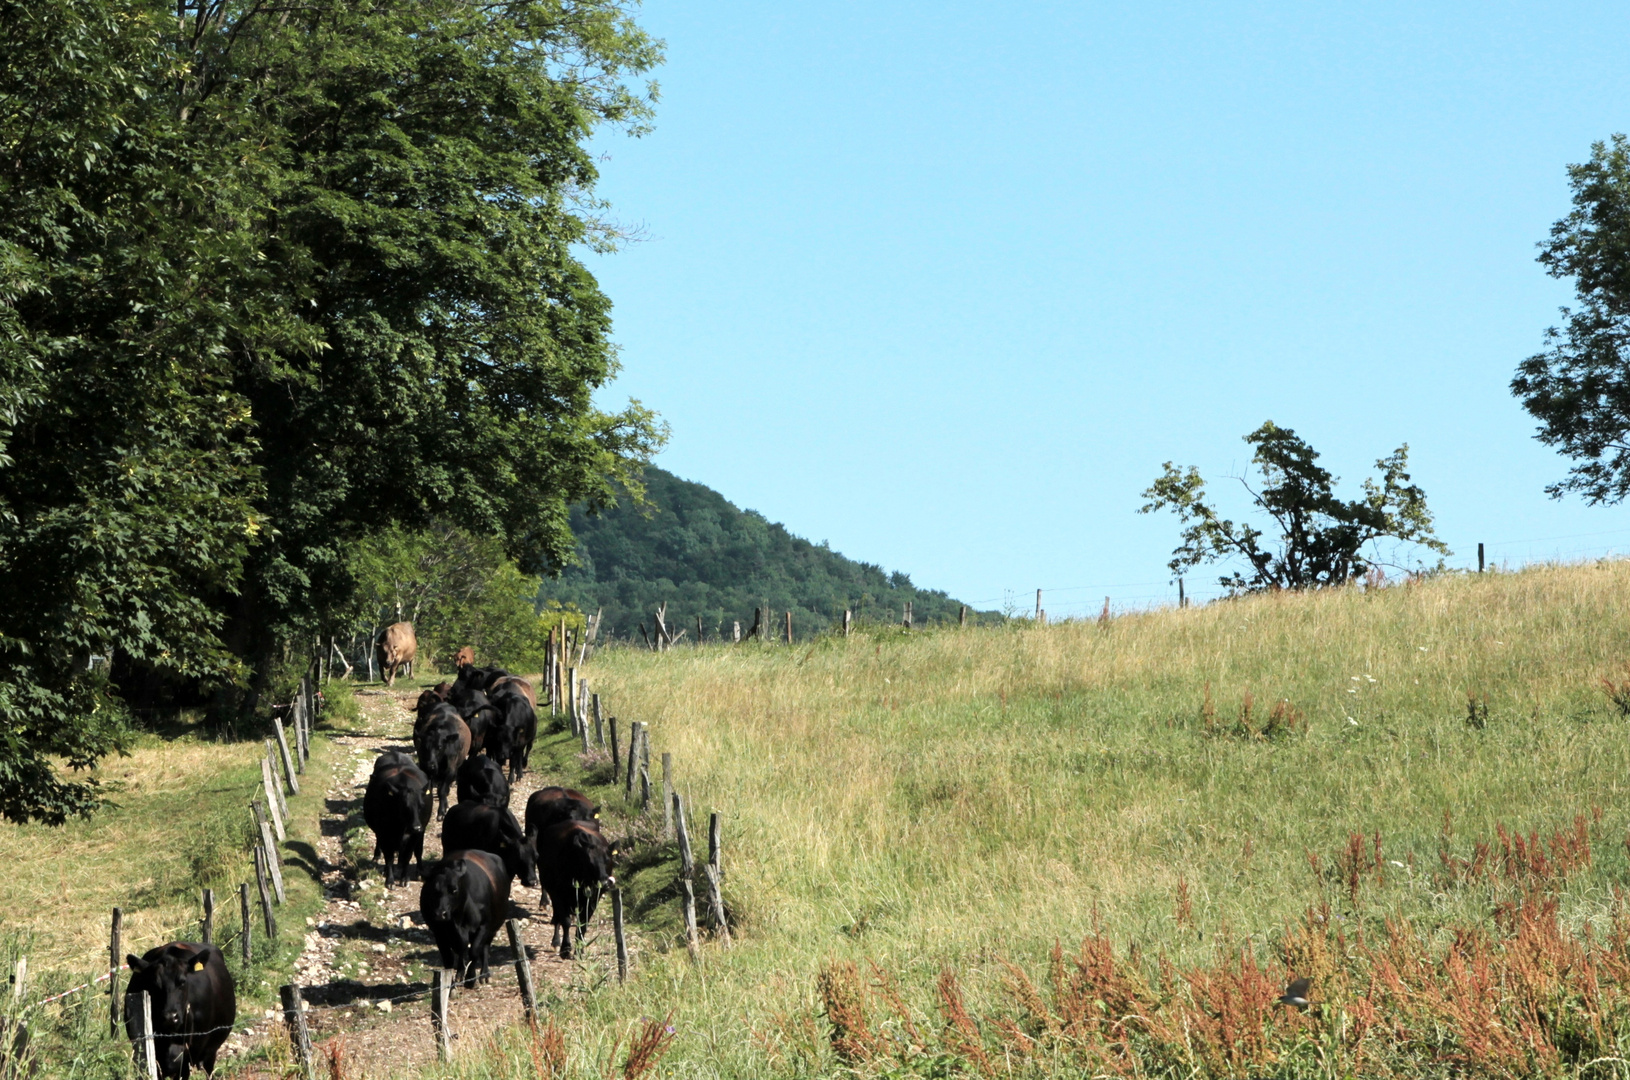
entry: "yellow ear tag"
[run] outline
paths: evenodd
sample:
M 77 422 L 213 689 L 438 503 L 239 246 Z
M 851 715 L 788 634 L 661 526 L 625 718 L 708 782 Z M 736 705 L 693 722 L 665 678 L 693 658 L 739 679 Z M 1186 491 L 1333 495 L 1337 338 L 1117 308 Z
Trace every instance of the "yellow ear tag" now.
M 196 972 L 203 971 L 205 967 L 205 963 L 202 961 L 197 961 L 192 969 Z

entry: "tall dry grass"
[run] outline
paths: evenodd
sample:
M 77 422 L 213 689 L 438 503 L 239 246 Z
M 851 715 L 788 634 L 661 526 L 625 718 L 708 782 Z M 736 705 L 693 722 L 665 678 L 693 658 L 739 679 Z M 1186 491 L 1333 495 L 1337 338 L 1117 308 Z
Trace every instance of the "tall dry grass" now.
M 1406 925 L 1438 963 L 1466 927 L 1493 935 L 1516 932 L 1539 879 L 1557 932 L 1573 940 L 1614 927 L 1613 886 L 1630 877 L 1627 720 L 1608 689 L 1630 679 L 1630 564 L 1609 563 L 1431 580 L 1382 590 L 1284 594 L 1092 622 L 986 630 L 882 631 L 784 646 L 602 652 L 589 676 L 614 714 L 647 722 L 699 817 L 715 807 L 725 816 L 727 899 L 738 926 L 737 947 L 691 969 L 682 951 L 644 955 L 637 985 L 575 1004 L 585 1020 L 677 1009 L 671 1062 L 687 1076 L 745 1076 L 854 1067 L 833 1047 L 829 971 L 884 972 L 934 1054 L 982 1071 L 977 1056 L 1014 1052 L 989 1034 L 1010 1005 L 1011 971 L 1043 968 L 1055 942 L 1099 941 L 1141 957 L 1129 970 L 1153 979 L 1156 957 L 1211 986 L 1269 986 L 1288 972 L 1287 950 L 1310 910 L 1328 905 L 1337 931 L 1380 941 L 1389 919 Z M 1201 1058 L 1202 1071 L 1224 1076 L 1238 1061 Z M 913 1038 L 887 1008 L 897 1038 Z

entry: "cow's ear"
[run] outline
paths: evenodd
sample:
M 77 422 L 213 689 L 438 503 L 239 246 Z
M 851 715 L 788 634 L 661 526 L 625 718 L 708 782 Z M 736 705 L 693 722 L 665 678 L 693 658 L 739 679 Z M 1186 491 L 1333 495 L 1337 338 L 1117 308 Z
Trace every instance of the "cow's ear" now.
M 127 966 L 131 973 L 135 973 L 139 972 L 148 966 L 142 959 L 133 954 L 127 954 L 126 961 Z

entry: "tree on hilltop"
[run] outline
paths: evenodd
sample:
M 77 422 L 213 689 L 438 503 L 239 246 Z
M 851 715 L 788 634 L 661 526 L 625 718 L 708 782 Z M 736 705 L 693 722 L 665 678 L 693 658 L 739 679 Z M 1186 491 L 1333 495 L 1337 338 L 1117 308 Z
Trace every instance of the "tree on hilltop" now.
M 1594 145 L 1590 161 L 1568 167 L 1574 210 L 1555 223 L 1538 259 L 1552 277 L 1574 279 L 1578 306 L 1562 309 L 1566 325 L 1546 330 L 1547 349 L 1521 362 L 1510 388 L 1539 423 L 1536 438 L 1574 460 L 1566 478 L 1546 488 L 1553 497 L 1576 491 L 1591 503 L 1619 503 L 1630 494 L 1630 140 L 1621 134 Z
M 1207 500 L 1205 482 L 1193 466 L 1184 471 L 1167 461 L 1162 475 L 1142 494 L 1149 500 L 1139 512 L 1174 511 L 1183 525 L 1181 541 L 1169 565 L 1175 575 L 1206 563 L 1243 559 L 1250 568 L 1248 575 L 1237 571 L 1218 580 L 1232 592 L 1312 588 L 1347 583 L 1384 564 L 1364 548 L 1383 539 L 1418 545 L 1442 555 L 1451 552 L 1434 534 L 1423 491 L 1409 481 L 1406 444 L 1376 463 L 1382 479 L 1365 479 L 1363 498 L 1342 501 L 1334 492 L 1335 478 L 1317 463 L 1318 453 L 1290 429 L 1267 422 L 1244 438 L 1254 449 L 1252 461 L 1262 480 L 1254 486 L 1248 477 L 1237 477 L 1256 509 L 1271 518 L 1278 536 L 1270 540 L 1262 530 L 1223 518 Z

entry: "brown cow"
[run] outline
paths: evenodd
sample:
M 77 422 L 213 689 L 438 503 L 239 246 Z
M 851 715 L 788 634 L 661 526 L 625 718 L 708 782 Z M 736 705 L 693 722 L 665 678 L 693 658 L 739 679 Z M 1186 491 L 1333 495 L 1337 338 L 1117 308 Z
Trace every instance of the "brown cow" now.
M 453 659 L 453 665 L 455 672 L 467 665 L 473 665 L 475 661 L 475 652 L 472 646 L 462 646 L 456 652 Z
M 383 630 L 378 640 L 382 673 L 388 686 L 392 685 L 398 670 L 405 667 L 410 675 L 417 648 L 413 625 L 409 622 L 398 622 L 387 627 Z

